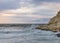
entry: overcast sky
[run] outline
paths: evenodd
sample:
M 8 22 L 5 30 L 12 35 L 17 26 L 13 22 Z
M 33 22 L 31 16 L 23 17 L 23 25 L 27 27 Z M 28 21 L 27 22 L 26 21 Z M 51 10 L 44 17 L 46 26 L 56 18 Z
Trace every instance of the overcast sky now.
M 49 18 L 50 18 L 56 15 L 57 11 L 59 11 L 60 7 L 60 0 L 0 0 L 0 23 L 47 23 Z

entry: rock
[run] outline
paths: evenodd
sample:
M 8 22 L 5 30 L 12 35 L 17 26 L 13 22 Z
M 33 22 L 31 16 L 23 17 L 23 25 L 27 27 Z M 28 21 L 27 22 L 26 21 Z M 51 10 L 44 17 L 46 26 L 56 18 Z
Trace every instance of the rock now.
M 52 30 L 53 31 L 60 31 L 60 10 L 55 17 L 54 15 L 53 19 L 52 17 L 48 24 L 48 28 Z
M 38 29 L 45 30 L 50 30 L 54 32 L 56 32 L 60 31 L 60 10 L 57 14 L 57 15 L 50 19 L 50 20 L 47 25 L 43 25 L 38 27 Z
M 58 36 L 56 37 L 60 37 L 60 33 L 56 34 Z
M 37 29 L 41 29 L 38 27 L 34 28 Z
M 38 29 L 47 31 L 51 31 L 51 30 L 47 28 L 47 24 L 42 25 L 41 27 L 41 25 L 35 28 Z

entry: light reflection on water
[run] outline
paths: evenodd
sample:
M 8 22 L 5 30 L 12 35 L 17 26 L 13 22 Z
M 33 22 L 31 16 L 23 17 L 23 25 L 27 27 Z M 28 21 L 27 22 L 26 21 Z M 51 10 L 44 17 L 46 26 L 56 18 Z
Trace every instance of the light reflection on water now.
M 4 29 L 1 29 L 0 32 L 0 43 L 60 43 L 60 38 L 56 37 L 55 33 L 50 31 L 43 31 L 35 29 L 28 29 L 30 28 L 24 29 L 16 29 L 19 27 L 10 27 L 7 29 L 8 28 Z

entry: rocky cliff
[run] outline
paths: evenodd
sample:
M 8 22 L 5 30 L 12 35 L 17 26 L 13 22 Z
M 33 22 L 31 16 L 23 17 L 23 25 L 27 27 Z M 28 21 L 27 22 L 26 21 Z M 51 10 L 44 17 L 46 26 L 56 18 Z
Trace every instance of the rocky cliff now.
M 46 26 L 39 26 L 38 28 L 40 29 L 47 30 L 47 29 L 55 32 L 60 31 L 60 10 L 57 14 L 57 15 L 50 19 L 50 20 Z

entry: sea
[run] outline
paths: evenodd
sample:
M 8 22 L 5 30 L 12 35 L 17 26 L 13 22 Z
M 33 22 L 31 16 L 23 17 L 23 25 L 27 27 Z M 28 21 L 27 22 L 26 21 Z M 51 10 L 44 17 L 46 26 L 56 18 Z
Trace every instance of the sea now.
M 36 29 L 35 28 L 40 25 L 36 24 L 18 24 L 20 25 L 16 24 L 14 25 L 0 25 L 0 43 L 60 43 L 60 37 L 57 37 L 55 32 L 49 31 L 47 31 Z

